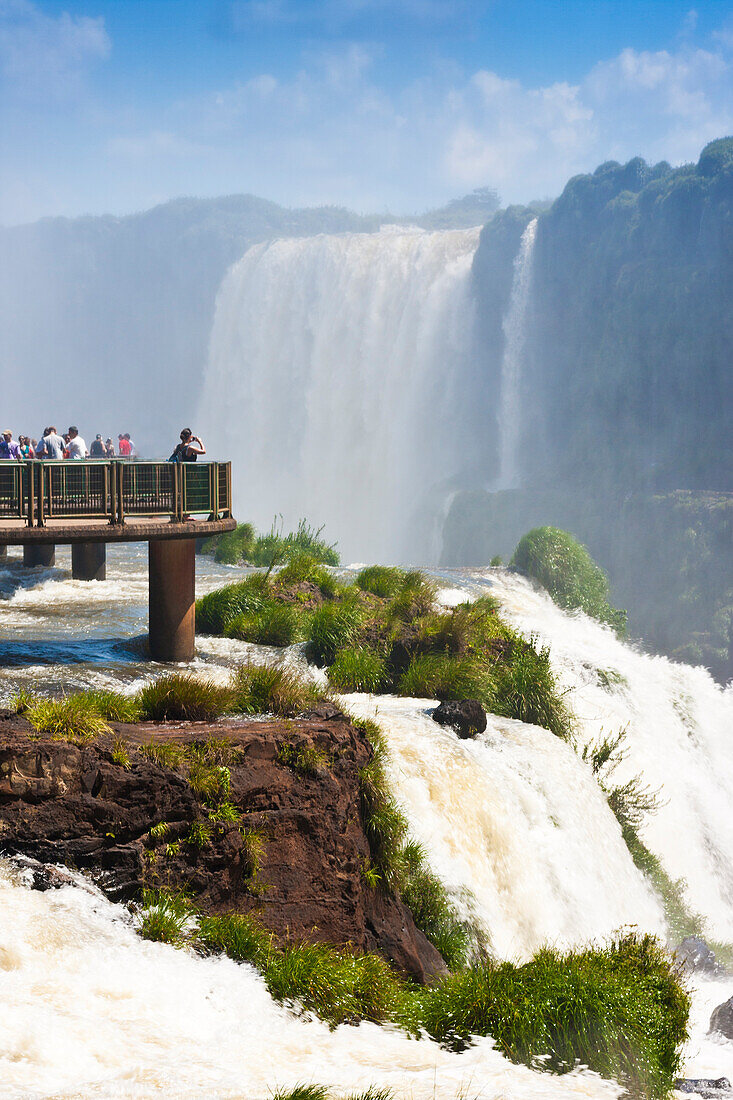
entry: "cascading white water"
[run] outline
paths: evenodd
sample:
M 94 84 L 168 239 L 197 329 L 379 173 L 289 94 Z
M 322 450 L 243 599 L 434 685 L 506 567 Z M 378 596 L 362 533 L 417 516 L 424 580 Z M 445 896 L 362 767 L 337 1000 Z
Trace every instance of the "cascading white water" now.
M 518 486 L 521 472 L 519 455 L 520 427 L 522 421 L 521 394 L 522 367 L 526 344 L 527 316 L 530 298 L 534 247 L 537 225 L 537 217 L 529 222 L 522 235 L 519 250 L 514 261 L 512 286 L 507 312 L 503 320 L 504 348 L 501 372 L 501 392 L 498 422 L 499 444 L 499 471 L 496 489 L 510 489 Z
M 615 1084 L 581 1072 L 556 1079 L 508 1062 L 495 1050 L 491 1039 L 482 1039 L 462 1054 L 450 1053 L 429 1040 L 412 1040 L 395 1030 L 368 1024 L 331 1030 L 317 1019 L 298 1019 L 270 999 L 263 981 L 251 967 L 220 958 L 203 959 L 174 948 L 139 940 L 125 911 L 82 884 L 41 893 L 23 889 L 10 869 L 0 861 L 0 971 L 4 988 L 0 1004 L 2 1096 L 10 1100 L 135 1098 L 270 1100 L 275 1090 L 309 1082 L 329 1086 L 342 1095 L 363 1091 L 372 1086 L 393 1090 L 394 1100 L 454 1100 L 459 1096 L 479 1096 L 485 1100 L 565 1100 L 576 1097 L 611 1100 L 621 1093 Z
M 224 959 L 206 959 L 138 940 L 123 910 L 81 885 L 41 894 L 23 889 L 4 866 L 0 872 L 0 951 L 3 1096 L 24 1097 L 200 1096 L 262 1098 L 295 1081 L 319 1081 L 347 1093 L 373 1084 L 393 1088 L 397 1100 L 480 1095 L 485 1100 L 619 1096 L 617 1086 L 580 1073 L 558 1079 L 506 1063 L 485 1039 L 461 1056 L 372 1025 L 330 1031 L 317 1021 L 299 1020 L 271 1002 L 258 975 Z M 580 944 L 630 922 L 654 931 L 662 928 L 661 908 L 629 857 L 616 822 L 588 769 L 567 745 L 539 728 L 490 716 L 486 733 L 474 741 L 462 742 L 427 716 L 428 701 L 360 696 L 348 699 L 352 709 L 376 714 L 391 746 L 391 779 L 417 839 L 466 914 L 483 925 L 498 955 L 524 958 L 544 942 Z M 584 615 L 567 615 L 523 578 L 500 570 L 441 572 L 443 602 L 450 604 L 490 590 L 513 625 L 551 645 L 552 660 L 577 717 L 579 742 L 628 726 L 627 776 L 642 772 L 647 783 L 662 788 L 663 806 L 644 828 L 644 840 L 673 877 L 685 877 L 687 903 L 705 917 L 711 934 L 731 941 L 731 876 L 733 836 L 728 809 L 733 780 L 733 690 L 720 689 L 704 671 L 642 654 Z M 13 630 L 45 637 L 60 622 L 80 623 L 83 596 L 76 581 L 52 581 L 42 572 L 36 588 L 19 588 L 3 609 Z M 693 1042 L 689 1045 L 687 1073 L 714 1076 L 731 1072 L 726 1046 L 704 1037 L 711 1007 L 731 994 L 729 988 L 708 983 L 696 994 Z M 150 669 L 78 666 L 3 671 L 3 681 L 37 684 L 39 676 L 73 676 L 73 685 L 118 686 L 132 675 L 150 675 Z M 114 575 L 117 592 L 100 591 L 93 617 L 104 620 L 122 598 L 144 620 L 144 561 L 130 552 Z M 272 660 L 275 652 L 229 639 L 201 639 L 201 659 L 207 675 L 223 678 L 236 660 Z M 223 582 L 233 571 L 199 561 L 201 592 Z M 294 648 L 281 655 L 290 662 L 303 662 Z
M 690 909 L 705 918 L 707 935 L 733 943 L 733 821 L 729 812 L 733 785 L 733 686 L 719 687 L 705 669 L 672 662 L 668 658 L 648 655 L 619 640 L 612 631 L 581 613 L 569 614 L 557 607 L 546 593 L 515 574 L 495 569 L 489 579 L 491 593 L 500 600 L 503 615 L 527 636 L 533 633 L 550 648 L 552 662 L 577 718 L 581 740 L 595 740 L 601 735 L 626 730 L 627 756 L 617 771 L 620 782 L 639 774 L 650 788 L 659 792 L 660 808 L 648 818 L 641 833 L 645 843 L 658 856 L 672 880 L 684 880 L 683 891 Z
M 568 947 L 610 934 L 622 926 L 633 923 L 660 934 L 664 930 L 661 908 L 630 858 L 619 827 L 590 772 L 569 746 L 547 731 L 520 722 L 489 716 L 487 730 L 473 740 L 460 741 L 452 731 L 437 726 L 430 716 L 434 701 L 362 696 L 347 696 L 347 706 L 361 716 L 376 718 L 386 733 L 390 752 L 389 779 L 396 796 L 406 811 L 413 836 L 425 847 L 431 865 L 452 894 L 462 915 L 481 927 L 492 950 L 502 958 L 525 959 L 549 942 Z
M 282 240 L 253 247 L 229 272 L 219 292 L 199 423 L 209 444 L 233 460 L 238 512 L 266 529 L 276 510 L 291 524 L 304 515 L 339 537 L 342 556 L 374 560 L 400 560 L 423 547 L 412 535 L 425 510 L 421 502 L 465 463 L 469 445 L 464 425 L 473 412 L 466 397 L 474 331 L 470 269 L 480 230 L 438 232 L 385 228 L 378 233 Z

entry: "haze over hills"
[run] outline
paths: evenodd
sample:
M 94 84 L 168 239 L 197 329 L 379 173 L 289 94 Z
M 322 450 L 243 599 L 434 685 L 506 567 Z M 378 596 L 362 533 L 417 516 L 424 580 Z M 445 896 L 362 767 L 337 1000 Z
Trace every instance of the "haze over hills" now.
M 214 199 L 179 198 L 147 211 L 123 217 L 48 218 L 32 224 L 0 230 L 0 354 L 6 370 L 4 414 L 15 430 L 38 434 L 50 416 L 59 422 L 77 421 L 104 433 L 131 430 L 147 453 L 163 453 L 178 424 L 192 420 L 198 400 L 217 292 L 227 268 L 253 244 L 273 238 L 374 231 L 382 224 L 410 224 L 439 229 L 481 224 L 498 208 L 498 198 L 491 189 L 482 189 L 441 208 L 418 216 L 360 215 L 339 207 L 288 209 L 252 195 L 235 195 Z M 44 390 L 43 409 L 28 409 L 28 377 L 37 377 Z

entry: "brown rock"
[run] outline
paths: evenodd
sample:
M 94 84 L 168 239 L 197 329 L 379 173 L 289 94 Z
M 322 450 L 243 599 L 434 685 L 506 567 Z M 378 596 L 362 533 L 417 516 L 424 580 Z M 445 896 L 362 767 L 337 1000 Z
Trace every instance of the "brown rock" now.
M 362 873 L 369 860 L 369 848 L 360 817 L 358 775 L 372 754 L 367 740 L 336 708 L 314 712 L 309 719 L 172 726 L 117 726 L 115 731 L 126 743 L 131 765 L 128 770 L 112 761 L 113 737 L 103 737 L 85 747 L 45 738 L 33 740 L 19 720 L 0 722 L 0 837 L 4 851 L 91 872 L 102 888 L 114 899 L 130 899 L 146 886 L 187 887 L 203 912 L 255 911 L 263 923 L 281 936 L 319 940 L 385 954 L 401 973 L 423 982 L 446 970 L 440 955 L 416 927 L 409 911 L 395 896 L 368 886 Z M 231 800 L 242 813 L 242 826 L 263 833 L 264 849 L 260 872 L 254 881 L 245 840 L 236 824 L 223 824 L 201 849 L 185 842 L 193 822 L 207 820 L 207 806 L 186 780 L 186 770 L 162 766 L 137 750 L 146 741 L 193 741 L 227 736 L 239 751 L 239 760 L 230 766 Z M 306 775 L 279 761 L 277 749 L 286 744 L 317 749 L 329 763 Z M 151 838 L 149 830 L 164 821 L 169 827 L 165 837 Z

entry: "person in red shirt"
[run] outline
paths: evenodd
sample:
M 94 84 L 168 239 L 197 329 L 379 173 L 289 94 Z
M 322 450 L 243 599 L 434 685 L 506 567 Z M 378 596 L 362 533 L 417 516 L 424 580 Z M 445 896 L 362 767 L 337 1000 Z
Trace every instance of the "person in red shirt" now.
M 119 433 L 118 438 L 118 454 L 122 457 L 130 457 L 132 449 L 130 441 L 123 435 Z

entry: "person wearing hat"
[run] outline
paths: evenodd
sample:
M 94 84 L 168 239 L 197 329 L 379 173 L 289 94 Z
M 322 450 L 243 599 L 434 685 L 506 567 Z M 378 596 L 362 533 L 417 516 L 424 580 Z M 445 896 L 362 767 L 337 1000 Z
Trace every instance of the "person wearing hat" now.
M 20 461 L 22 457 L 19 444 L 13 439 L 11 430 L 7 429 L 2 432 L 3 437 L 0 443 L 0 460 L 9 459 Z

